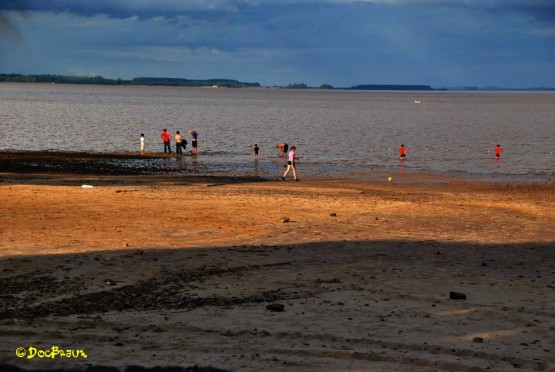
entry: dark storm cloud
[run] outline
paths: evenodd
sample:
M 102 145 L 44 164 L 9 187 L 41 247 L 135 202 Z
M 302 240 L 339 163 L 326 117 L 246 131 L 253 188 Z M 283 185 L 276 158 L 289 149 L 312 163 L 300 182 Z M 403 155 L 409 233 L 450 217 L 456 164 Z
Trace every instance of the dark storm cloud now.
M 7 10 L 14 10 L 22 8 L 29 11 L 37 11 L 66 12 L 89 17 L 102 14 L 114 18 L 125 18 L 133 16 L 139 16 L 140 18 L 163 17 L 172 17 L 187 13 L 220 12 L 227 12 L 238 11 L 251 3 L 247 1 L 239 1 L 217 0 L 213 1 L 197 0 L 189 0 L 185 1 L 173 0 L 96 0 L 92 1 L 72 0 L 20 0 L 18 6 L 14 1 L 4 0 L 0 0 L 0 9 Z
M 300 7 L 307 5 L 333 5 L 337 6 L 353 4 L 358 4 L 392 6 L 450 7 L 462 7 L 485 10 L 495 12 L 511 12 L 526 13 L 540 20 L 549 21 L 555 21 L 555 1 L 551 0 L 294 0 L 152 0 L 96 0 L 92 1 L 72 0 L 0 0 L 0 9 L 7 10 L 14 10 L 22 7 L 31 11 L 68 12 L 84 16 L 91 16 L 102 14 L 115 18 L 124 18 L 135 16 L 142 18 L 159 17 L 171 18 L 183 14 L 206 13 L 224 13 L 241 11 L 249 8 L 269 6 L 285 6 L 292 5 Z

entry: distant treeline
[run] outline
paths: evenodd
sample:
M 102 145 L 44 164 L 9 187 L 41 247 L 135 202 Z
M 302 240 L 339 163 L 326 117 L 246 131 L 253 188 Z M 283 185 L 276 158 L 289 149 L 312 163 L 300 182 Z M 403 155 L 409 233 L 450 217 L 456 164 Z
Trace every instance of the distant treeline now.
M 166 78 L 139 77 L 131 80 L 113 79 L 107 79 L 100 76 L 91 77 L 75 76 L 52 75 L 48 74 L 44 75 L 0 74 L 0 82 L 42 83 L 69 84 L 86 84 L 109 85 L 138 85 L 161 86 L 205 87 L 208 86 L 213 86 L 234 88 L 253 87 L 259 87 L 260 83 L 249 83 L 226 79 L 191 80 L 189 79 Z
M 121 85 L 130 84 L 130 81 L 127 81 L 119 79 L 116 80 L 112 79 L 106 79 L 100 76 L 90 77 L 72 76 L 52 75 L 48 74 L 44 75 L 32 75 L 10 74 L 0 74 L 0 82 L 41 83 L 48 83 L 71 84 L 91 84 L 114 85 Z
M 359 90 L 414 90 L 423 91 L 432 90 L 431 86 L 425 85 L 357 85 L 348 89 Z
M 386 85 L 374 84 L 358 85 L 350 87 L 342 88 L 336 88 L 328 84 L 322 84 L 318 89 L 328 89 L 351 90 L 413 90 L 424 91 L 433 90 L 431 86 L 423 85 Z M 290 89 L 314 89 L 309 87 L 303 83 L 297 83 L 295 84 L 290 84 L 285 88 Z
M 223 79 L 196 80 L 173 78 L 161 78 L 139 77 L 131 80 L 132 85 L 175 86 L 200 87 L 213 86 L 234 88 L 253 87 L 259 87 L 260 83 L 254 83 L 240 82 L 235 80 Z

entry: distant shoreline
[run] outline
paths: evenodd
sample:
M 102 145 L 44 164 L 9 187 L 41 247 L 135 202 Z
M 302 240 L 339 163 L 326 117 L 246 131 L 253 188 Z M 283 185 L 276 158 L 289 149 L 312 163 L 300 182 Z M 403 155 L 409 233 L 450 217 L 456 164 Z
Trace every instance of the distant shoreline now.
M 290 84 L 286 86 L 274 85 L 264 86 L 257 82 L 243 82 L 232 79 L 192 79 L 157 77 L 136 77 L 129 80 L 121 79 L 108 79 L 101 76 L 88 77 L 84 76 L 73 76 L 49 74 L 0 74 L 0 82 L 19 83 L 57 84 L 80 85 L 152 86 L 185 87 L 226 88 L 269 88 L 303 90 L 359 90 L 382 91 L 502 91 L 555 91 L 555 87 L 538 87 L 518 88 L 489 86 L 485 87 L 469 86 L 456 86 L 435 88 L 429 85 L 415 84 L 360 84 L 349 87 L 335 87 L 328 84 L 323 84 L 318 87 L 312 87 L 302 83 Z

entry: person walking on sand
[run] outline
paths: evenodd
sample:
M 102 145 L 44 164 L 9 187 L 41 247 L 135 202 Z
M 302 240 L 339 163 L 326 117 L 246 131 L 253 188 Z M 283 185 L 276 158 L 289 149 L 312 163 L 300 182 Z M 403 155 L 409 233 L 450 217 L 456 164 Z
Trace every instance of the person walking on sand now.
M 140 154 L 144 154 L 145 148 L 145 138 L 143 133 L 141 133 L 140 140 Z
M 254 152 L 255 156 L 254 159 L 257 160 L 258 160 L 259 156 L 259 148 L 257 144 L 255 144 L 254 147 Z
M 197 139 L 198 133 L 194 130 L 190 130 L 189 133 L 191 134 L 192 138 L 192 147 L 191 154 L 198 154 L 198 144 Z
M 296 147 L 291 145 L 291 149 L 288 154 L 288 163 L 287 168 L 285 172 L 282 177 L 282 180 L 285 181 L 285 178 L 291 169 L 293 173 L 295 181 L 300 181 L 297 177 L 296 170 L 295 159 L 300 159 L 295 156 L 296 151 Z
M 281 150 L 280 157 L 285 157 L 287 155 L 288 149 L 289 147 L 287 143 L 281 143 L 277 145 L 277 148 Z
M 401 144 L 399 151 L 400 153 L 400 160 L 405 160 L 406 156 L 406 149 L 404 145 L 405 144 Z
M 163 129 L 163 132 L 161 133 L 161 137 L 163 141 L 164 145 L 164 153 L 172 154 L 171 153 L 171 149 L 170 140 L 172 136 L 170 133 L 168 133 L 166 129 Z
M 182 136 L 181 136 L 179 131 L 176 131 L 176 134 L 174 138 L 175 139 L 176 151 L 176 155 L 181 155 L 183 154 L 182 141 Z
M 500 158 L 500 155 L 502 151 L 502 149 L 498 143 L 495 148 L 495 158 L 498 159 Z

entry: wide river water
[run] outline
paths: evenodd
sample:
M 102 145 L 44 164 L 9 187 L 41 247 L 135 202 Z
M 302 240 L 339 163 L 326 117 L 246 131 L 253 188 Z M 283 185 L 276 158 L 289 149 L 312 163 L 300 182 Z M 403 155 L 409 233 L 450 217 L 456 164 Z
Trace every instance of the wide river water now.
M 283 159 L 278 158 L 277 143 L 284 142 L 297 147 L 299 177 L 329 177 L 376 172 L 397 173 L 401 172 L 449 174 L 521 182 L 552 181 L 555 156 L 555 92 L 395 92 L 316 90 L 189 88 L 127 86 L 95 86 L 0 83 L 0 150 L 123 152 L 139 151 L 139 134 L 145 133 L 147 152 L 162 152 L 160 133 L 164 127 L 173 135 L 177 129 L 183 134 L 194 128 L 199 134 L 199 156 L 176 159 L 144 160 L 156 162 L 172 171 L 186 171 L 192 165 L 238 174 L 257 174 L 273 177 L 282 173 Z M 407 160 L 400 162 L 398 149 L 402 143 L 407 149 Z M 497 143 L 504 149 L 500 160 L 495 160 L 493 151 Z M 260 146 L 260 161 L 253 161 L 253 143 Z

